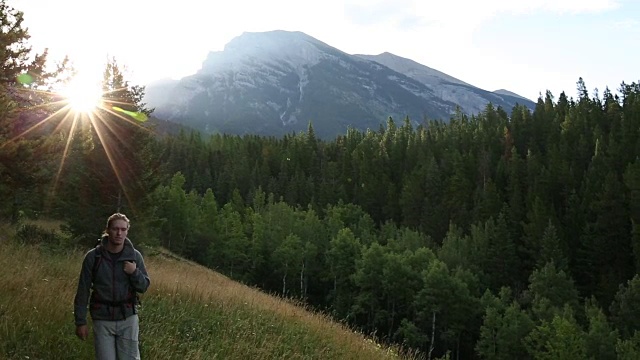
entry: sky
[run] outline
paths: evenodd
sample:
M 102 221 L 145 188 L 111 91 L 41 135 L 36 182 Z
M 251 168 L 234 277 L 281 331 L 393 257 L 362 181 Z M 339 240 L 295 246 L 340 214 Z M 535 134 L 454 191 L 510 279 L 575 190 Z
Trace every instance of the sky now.
M 99 74 L 107 57 L 114 57 L 127 68 L 127 73 L 132 83 L 142 85 L 163 78 L 180 78 L 198 72 L 209 51 L 221 51 L 227 43 L 244 32 L 258 32 L 276 30 L 300 31 L 349 54 L 377 54 L 389 52 L 443 72 L 485 90 L 507 89 L 534 101 L 548 90 L 557 98 L 563 90 L 568 97 L 577 97 L 576 83 L 581 76 L 592 95 L 597 87 L 600 93 L 607 87 L 614 93 L 623 81 L 627 83 L 639 82 L 640 75 L 640 0 L 331 0 L 241 0 L 223 1 L 181 0 L 120 0 L 98 1 L 76 0 L 7 0 L 8 4 L 25 13 L 24 25 L 29 29 L 30 43 L 37 52 L 47 46 L 54 61 L 69 55 L 81 72 Z

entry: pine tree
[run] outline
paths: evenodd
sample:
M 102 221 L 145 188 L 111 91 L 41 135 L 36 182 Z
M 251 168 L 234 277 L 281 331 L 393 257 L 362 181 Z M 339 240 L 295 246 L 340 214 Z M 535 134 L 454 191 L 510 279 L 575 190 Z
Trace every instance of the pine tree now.
M 486 257 L 484 260 L 484 270 L 488 277 L 490 289 L 497 290 L 503 287 L 515 286 L 517 281 L 517 273 L 513 270 L 517 268 L 518 261 L 515 244 L 508 227 L 507 218 L 505 214 L 508 210 L 500 212 L 498 219 L 494 222 L 492 217 L 484 224 L 486 229 L 489 242 Z
M 0 53 L 0 61 L 3 65 L 0 71 L 0 82 L 5 86 L 19 84 L 18 76 L 25 73 L 29 68 L 30 64 L 31 48 L 27 43 L 30 37 L 27 29 L 22 26 L 24 18 L 24 13 L 8 5 L 6 0 L 1 0 L 0 3 L 0 44 L 2 45 Z
M 60 143 L 47 135 L 46 131 L 31 132 L 54 110 L 46 105 L 51 101 L 51 97 L 39 92 L 38 88 L 55 81 L 59 72 L 47 72 L 44 67 L 48 66 L 46 49 L 42 54 L 33 54 L 28 42 L 30 37 L 27 29 L 23 27 L 24 13 L 10 6 L 5 0 L 0 0 L 0 63 L 2 67 L 0 71 L 0 180 L 0 198 L 11 200 L 0 203 L 0 217 L 8 216 L 15 222 L 20 208 L 44 209 L 45 189 L 53 175 Z M 58 70 L 63 71 L 66 65 L 61 64 Z
M 565 254 L 566 252 L 560 242 L 560 240 L 557 234 L 556 228 L 550 219 L 541 240 L 540 247 L 540 253 L 537 262 L 538 269 L 542 267 L 546 264 L 551 262 L 555 264 L 557 268 L 566 272 L 569 270 L 567 258 Z

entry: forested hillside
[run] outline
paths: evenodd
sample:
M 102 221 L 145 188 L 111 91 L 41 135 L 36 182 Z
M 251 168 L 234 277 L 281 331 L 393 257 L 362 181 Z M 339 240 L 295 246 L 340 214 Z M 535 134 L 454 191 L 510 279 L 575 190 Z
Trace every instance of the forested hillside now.
M 608 92 L 590 98 L 582 80 L 575 100 L 562 95 L 555 101 L 550 93 L 540 99 L 534 112 L 516 107 L 509 114 L 489 106 L 480 117 L 457 116 L 447 125 L 435 122 L 413 129 L 407 120 L 401 127 L 390 119 L 386 128 L 366 133 L 351 131 L 331 142 L 320 142 L 312 131 L 280 138 L 215 136 L 204 138 L 194 133 L 164 139 L 160 146 L 164 174 L 174 174 L 170 182 L 154 189 L 146 219 L 157 224 L 157 237 L 164 246 L 246 282 L 288 296 L 299 297 L 381 337 L 440 355 L 448 351 L 462 358 L 541 358 L 545 352 L 552 358 L 623 358 L 638 348 L 640 285 L 638 274 L 640 256 L 638 195 L 640 188 L 640 86 L 622 84 L 619 97 Z
M 640 84 L 621 84 L 617 93 L 590 94 L 580 78 L 576 98 L 546 93 L 533 112 L 523 107 L 504 109 L 488 106 L 480 116 L 458 114 L 449 123 L 430 121 L 416 127 L 408 120 L 389 119 L 385 127 L 364 132 L 352 130 L 330 141 L 319 140 L 310 124 L 307 132 L 275 137 L 216 135 L 183 132 L 176 136 L 157 136 L 152 130 L 104 108 L 93 116 L 60 114 L 40 89 L 54 74 L 41 72 L 46 55 L 29 63 L 18 54 L 2 53 L 5 66 L 0 78 L 0 215 L 18 224 L 25 217 L 46 217 L 64 221 L 75 245 L 86 246 L 96 241 L 107 215 L 120 210 L 132 218 L 131 238 L 140 244 L 160 245 L 245 283 L 276 294 L 298 298 L 367 333 L 420 350 L 432 358 L 448 353 L 461 359 L 640 359 L 640 158 Z M 140 102 L 145 89 L 128 84 L 114 60 L 105 69 L 105 101 L 128 104 L 130 111 L 151 112 Z M 16 33 L 0 40 L 12 45 L 26 34 Z M 32 74 L 28 85 L 19 80 L 21 74 Z M 47 117 L 45 125 L 30 128 Z

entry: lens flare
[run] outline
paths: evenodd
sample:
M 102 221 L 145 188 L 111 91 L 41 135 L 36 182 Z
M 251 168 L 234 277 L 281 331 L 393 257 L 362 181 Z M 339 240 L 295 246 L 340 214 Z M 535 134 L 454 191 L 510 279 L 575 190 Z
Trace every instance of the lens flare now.
M 147 121 L 148 118 L 146 114 L 142 112 L 138 112 L 128 111 L 116 106 L 111 107 L 115 111 L 117 111 L 125 114 L 128 115 L 138 121 L 143 122 Z
M 75 72 L 73 79 L 66 77 L 56 84 L 55 89 L 41 89 L 33 87 L 34 77 L 27 73 L 16 75 L 15 82 L 22 85 L 17 87 L 23 99 L 42 98 L 44 103 L 25 107 L 25 111 L 33 110 L 34 115 L 40 107 L 48 110 L 41 112 L 42 117 L 18 134 L 0 144 L 0 150 L 38 129 L 61 134 L 61 139 L 66 139 L 60 158 L 59 165 L 48 196 L 49 205 L 55 198 L 60 180 L 64 173 L 65 161 L 71 155 L 72 143 L 78 129 L 91 129 L 92 133 L 96 134 L 99 140 L 91 140 L 102 147 L 123 193 L 126 198 L 130 199 L 130 190 L 121 169 L 117 165 L 118 160 L 122 155 L 119 150 L 127 147 L 118 134 L 123 130 L 122 123 L 128 123 L 144 131 L 153 133 L 153 129 L 141 123 L 148 121 L 148 115 L 142 111 L 131 111 L 125 109 L 135 109 L 137 104 L 131 103 L 129 99 L 117 95 L 129 90 L 126 84 L 117 87 L 106 83 L 99 71 Z
M 31 85 L 29 84 L 33 83 L 33 77 L 27 73 L 21 73 L 23 74 L 19 74 L 16 78 L 17 82 L 23 85 Z

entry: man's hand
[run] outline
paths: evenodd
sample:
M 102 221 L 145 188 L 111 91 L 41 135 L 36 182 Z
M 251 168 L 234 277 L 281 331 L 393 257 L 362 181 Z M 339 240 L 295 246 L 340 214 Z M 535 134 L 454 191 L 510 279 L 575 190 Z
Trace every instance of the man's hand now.
M 88 326 L 86 325 L 77 325 L 76 328 L 76 334 L 80 340 L 86 340 L 88 336 Z
M 136 268 L 136 263 L 131 261 L 124 261 L 124 272 L 129 275 L 131 275 L 135 272 Z

